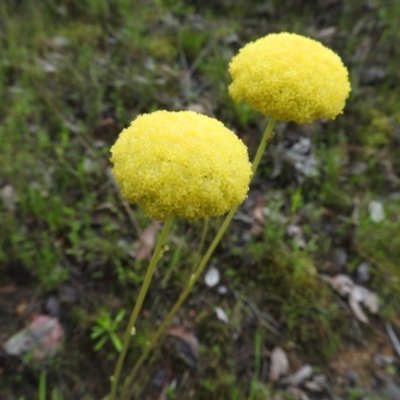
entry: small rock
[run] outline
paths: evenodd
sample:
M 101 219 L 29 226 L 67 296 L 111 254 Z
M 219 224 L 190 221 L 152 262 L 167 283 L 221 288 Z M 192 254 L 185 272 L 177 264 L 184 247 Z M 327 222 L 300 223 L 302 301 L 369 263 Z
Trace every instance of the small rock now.
M 358 375 L 355 371 L 351 370 L 347 370 L 345 373 L 345 377 L 346 377 L 348 381 L 351 386 L 356 386 L 358 383 L 359 379 Z
M 217 290 L 219 294 L 223 295 L 227 294 L 228 290 L 228 288 L 226 286 L 222 285 L 218 287 Z
M 341 248 L 336 248 L 334 251 L 334 261 L 337 266 L 341 269 L 342 269 L 346 266 L 347 260 L 347 253 L 345 249 Z
M 72 286 L 68 284 L 65 284 L 60 287 L 59 292 L 59 297 L 61 301 L 68 303 L 76 303 L 78 300 L 78 294 L 76 289 Z
M 10 185 L 5 185 L 5 186 L 1 188 L 0 193 L 1 191 L 1 199 L 6 210 L 10 212 L 14 212 L 16 207 L 17 195 L 15 189 Z
M 393 383 L 388 383 L 382 390 L 382 394 L 386 400 L 399 400 L 400 398 L 400 387 L 397 385 Z
M 45 304 L 45 309 L 47 313 L 51 316 L 55 318 L 60 318 L 61 310 L 61 306 L 59 301 L 57 297 L 55 296 L 49 296 L 46 301 Z
M 378 201 L 371 201 L 369 204 L 370 220 L 376 223 L 383 221 L 385 217 L 384 210 L 382 202 Z
M 213 287 L 219 283 L 220 279 L 220 274 L 218 269 L 214 267 L 211 267 L 207 272 L 204 279 L 205 283 L 208 287 Z
M 23 356 L 23 355 L 31 352 L 36 360 L 41 361 L 48 357 L 53 357 L 60 348 L 61 348 L 64 335 L 63 328 L 57 319 L 46 315 L 38 315 L 33 318 L 31 323 L 24 329 L 15 334 L 7 340 L 3 347 L 7 354 L 17 356 Z

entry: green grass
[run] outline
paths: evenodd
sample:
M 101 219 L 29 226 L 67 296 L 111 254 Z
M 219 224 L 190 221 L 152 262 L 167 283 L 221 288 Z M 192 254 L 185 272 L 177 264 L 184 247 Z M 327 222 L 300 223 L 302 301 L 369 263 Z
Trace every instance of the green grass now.
M 304 2 L 274 1 L 272 11 L 258 11 L 264 2 L 222 2 L 217 6 L 206 6 L 199 2 L 105 0 L 24 2 L 0 4 L 2 53 L 0 64 L 0 190 L 12 186 L 12 199 L 0 203 L 0 282 L 34 287 L 41 299 L 67 285 L 81 285 L 83 296 L 79 304 L 63 304 L 70 329 L 64 355 L 66 378 L 47 379 L 48 394 L 74 382 L 80 395 L 98 398 L 106 393 L 113 365 L 111 344 L 98 349 L 89 336 L 96 317 L 104 308 L 115 317 L 121 308 L 131 309 L 147 263 L 135 261 L 130 255 L 140 233 L 151 222 L 135 204 L 126 208 L 109 176 L 109 149 L 120 131 L 138 114 L 159 109 L 177 110 L 196 105 L 234 129 L 249 145 L 251 153 L 265 121 L 245 105 L 235 105 L 227 93 L 229 60 L 243 44 L 269 32 L 287 30 L 315 36 L 322 29 L 334 25 L 338 31 L 330 46 L 338 52 L 349 67 L 354 88 L 343 115 L 331 122 L 302 127 L 286 124 L 277 126 L 278 134 L 267 151 L 254 186 L 271 212 L 258 235 L 250 234 L 250 225 L 240 221 L 234 223 L 212 259 L 229 291 L 225 297 L 200 283 L 178 315 L 178 323 L 193 326 L 203 349 L 197 370 L 189 373 L 173 358 L 180 384 L 169 391 L 168 398 L 180 398 L 190 392 L 193 399 L 270 399 L 274 388 L 260 377 L 264 349 L 272 349 L 276 344 L 294 343 L 302 361 L 323 364 L 350 339 L 349 316 L 330 289 L 318 280 L 317 273 L 335 273 L 331 255 L 336 247 L 345 247 L 349 258 L 344 272 L 351 274 L 360 261 L 366 260 L 372 264 L 371 286 L 382 298 L 383 308 L 379 320 L 393 319 L 398 312 L 400 239 L 398 198 L 400 169 L 400 103 L 396 90 L 399 80 L 398 18 L 400 9 L 396 2 L 375 1 L 366 11 L 361 3 L 344 2 L 341 11 L 329 13 L 321 1 L 314 8 Z M 191 274 L 202 227 L 201 223 L 179 222 L 175 227 L 168 254 L 162 260 L 145 304 L 138 340 L 128 356 L 132 362 Z M 310 135 L 319 161 L 319 175 L 298 183 L 292 165 L 285 160 L 281 174 L 271 181 L 273 147 L 295 135 Z M 150 382 L 159 362 L 167 360 L 174 348 L 165 345 L 156 350 L 145 367 L 135 391 L 139 399 L 143 392 L 157 392 Z M 34 396 L 38 387 L 28 383 L 19 390 L 18 376 L 13 378 L 0 377 L 1 384 L 21 396 Z M 379 198 L 385 204 L 386 220 L 377 224 L 369 221 L 368 201 Z M 303 251 L 285 234 L 287 223 L 299 224 L 304 232 L 308 246 Z M 387 75 L 369 84 L 362 80 L 366 69 L 379 65 Z M 216 320 L 214 305 L 223 306 L 230 318 L 229 325 Z M 272 322 L 259 316 L 269 314 L 283 336 L 279 339 L 265 329 Z M 85 382 L 90 381 L 97 366 L 94 391 L 87 394 Z M 219 223 L 212 220 L 206 243 L 210 241 Z M 241 364 L 241 351 L 251 354 L 251 362 Z M 360 206 L 358 223 L 352 221 L 355 204 Z M 259 314 L 247 304 L 256 304 Z M 80 364 L 72 358 L 79 353 Z

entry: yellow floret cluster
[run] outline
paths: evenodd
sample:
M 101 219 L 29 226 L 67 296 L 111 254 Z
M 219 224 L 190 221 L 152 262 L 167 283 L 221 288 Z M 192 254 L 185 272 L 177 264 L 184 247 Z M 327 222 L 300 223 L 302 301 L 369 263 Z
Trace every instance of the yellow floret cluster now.
M 338 55 L 315 40 L 295 34 L 286 33 L 268 35 L 243 47 L 237 56 L 233 58 L 229 66 L 229 71 L 233 81 L 229 87 L 229 94 L 237 102 L 246 101 L 250 107 L 265 115 L 281 121 L 293 121 L 299 123 L 308 123 L 320 118 L 326 118 L 333 119 L 342 112 L 347 98 L 351 90 L 347 70 Z
M 220 122 L 215 119 L 190 111 L 171 112 L 165 111 L 157 111 L 153 113 L 140 115 L 128 128 L 123 130 L 111 150 L 114 176 L 124 197 L 132 202 L 141 204 L 147 214 L 156 220 L 164 220 L 171 214 L 182 218 L 193 219 L 222 215 L 244 200 L 248 191 L 251 173 L 251 168 L 246 147 L 240 139 Z

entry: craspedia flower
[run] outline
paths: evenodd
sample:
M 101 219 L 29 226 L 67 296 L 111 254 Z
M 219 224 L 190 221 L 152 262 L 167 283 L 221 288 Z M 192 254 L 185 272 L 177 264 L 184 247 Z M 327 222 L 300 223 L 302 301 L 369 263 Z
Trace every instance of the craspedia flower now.
M 333 119 L 342 112 L 347 98 L 351 89 L 348 77 L 348 73 L 339 56 L 319 42 L 309 38 L 295 34 L 286 33 L 268 35 L 243 47 L 230 63 L 229 71 L 233 81 L 229 87 L 229 94 L 237 102 L 246 101 L 250 107 L 263 114 L 282 121 L 293 121 L 299 123 L 308 123 L 320 118 L 326 118 Z
M 249 161 L 246 147 L 240 139 L 220 122 L 215 119 L 190 111 L 171 112 L 165 111 L 157 111 L 153 113 L 140 115 L 128 128 L 123 130 L 111 150 L 114 176 L 124 197 L 129 201 L 140 204 L 148 215 L 158 220 L 165 220 L 170 214 L 187 219 L 194 219 L 221 215 L 242 202 L 246 197 L 251 174 L 251 165 Z

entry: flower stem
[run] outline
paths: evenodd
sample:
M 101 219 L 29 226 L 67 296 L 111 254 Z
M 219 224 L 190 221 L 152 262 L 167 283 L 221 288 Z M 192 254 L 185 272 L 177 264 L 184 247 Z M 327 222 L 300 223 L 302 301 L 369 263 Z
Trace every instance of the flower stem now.
M 204 221 L 201 237 L 200 243 L 197 251 L 198 253 L 198 257 L 200 257 L 200 255 L 202 252 L 205 241 L 207 234 L 209 226 L 209 217 L 206 217 Z
M 193 286 L 201 274 L 213 252 L 221 239 L 238 207 L 236 207 L 229 212 L 217 234 L 197 268 L 190 278 L 190 279 L 177 301 L 164 319 L 154 335 L 152 337 L 150 341 L 147 345 L 141 356 L 136 363 L 132 371 L 124 383 L 123 388 L 123 394 L 122 399 L 126 398 L 127 391 L 137 372 L 151 350 L 155 345 L 162 334 L 169 325 L 172 319 L 190 292 Z
M 130 339 L 135 333 L 135 324 L 150 284 L 153 275 L 157 264 L 163 253 L 163 246 L 169 233 L 173 220 L 173 215 L 170 215 L 165 222 L 150 262 L 141 288 L 127 327 L 125 333 L 123 341 L 123 346 L 118 358 L 113 376 L 111 378 L 112 383 L 111 384 L 110 400 L 115 400 L 122 366 L 126 355 Z
M 181 293 L 178 299 L 160 325 L 156 332 L 146 346 L 140 357 L 136 362 L 130 374 L 125 380 L 123 386 L 122 399 L 125 399 L 128 394 L 129 388 L 135 377 L 138 371 L 150 352 L 154 347 L 160 337 L 171 322 L 174 316 L 181 306 L 189 294 L 192 288 L 203 271 L 215 249 L 219 243 L 223 236 L 238 208 L 238 205 L 229 212 L 208 249 L 197 268 L 190 278 L 190 279 L 186 286 Z M 273 133 L 272 131 L 275 124 L 275 120 L 271 118 L 268 123 L 263 135 L 262 139 L 259 145 L 253 162 L 252 169 L 253 174 L 252 179 L 254 178 L 256 172 L 267 144 L 272 137 Z
M 272 131 L 275 125 L 276 121 L 272 118 L 270 118 L 268 122 L 267 126 L 263 134 L 263 136 L 259 145 L 254 159 L 252 165 L 252 173 L 253 171 L 252 180 L 253 180 L 256 172 L 260 163 L 262 157 L 265 151 L 265 149 L 267 145 L 272 138 L 273 137 L 273 133 Z

